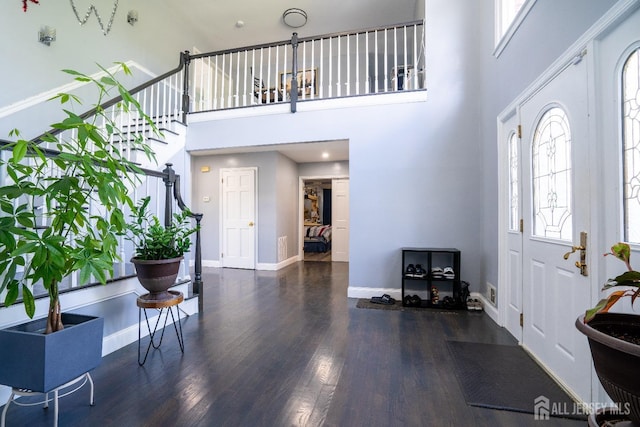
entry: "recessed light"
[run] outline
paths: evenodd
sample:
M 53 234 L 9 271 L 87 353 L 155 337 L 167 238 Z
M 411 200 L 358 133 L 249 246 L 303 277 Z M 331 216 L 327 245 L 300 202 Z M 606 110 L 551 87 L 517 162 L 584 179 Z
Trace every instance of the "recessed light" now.
M 241 28 L 244 27 L 245 24 L 244 21 L 240 20 L 238 20 L 235 25 L 237 28 Z
M 322 154 L 322 158 L 326 159 L 329 158 L 329 153 L 327 152 L 323 152 Z

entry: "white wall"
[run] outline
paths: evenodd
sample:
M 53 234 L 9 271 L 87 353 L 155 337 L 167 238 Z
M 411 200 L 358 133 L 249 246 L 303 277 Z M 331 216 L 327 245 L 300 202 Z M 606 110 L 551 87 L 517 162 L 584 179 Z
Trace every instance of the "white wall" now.
M 272 265 L 277 264 L 277 239 L 281 236 L 287 236 L 290 257 L 296 254 L 295 250 L 297 238 L 298 205 L 297 196 L 297 165 L 291 160 L 275 151 L 234 155 L 202 156 L 192 157 L 192 210 L 204 214 L 202 225 L 202 258 L 205 265 L 218 265 L 220 249 L 220 170 L 224 168 L 257 167 L 257 207 L 258 217 L 256 223 L 258 232 L 257 263 Z M 210 172 L 201 172 L 201 166 L 209 166 Z M 204 201 L 205 196 L 209 198 L 209 202 Z
M 351 203 L 350 287 L 400 287 L 400 247 L 405 246 L 456 246 L 463 251 L 463 277 L 476 284 L 479 259 L 476 255 L 482 243 L 473 238 L 480 226 L 477 213 L 482 195 L 471 190 L 480 175 L 475 127 L 455 126 L 457 121 L 446 116 L 461 114 L 474 115 L 470 102 L 447 102 L 445 107 L 431 100 L 422 102 L 308 112 L 288 113 L 259 117 L 192 123 L 189 129 L 187 149 L 196 150 L 218 146 L 233 146 L 326 140 L 349 139 L 349 168 Z M 450 98 L 451 91 L 434 91 L 433 97 Z M 256 132 L 256 129 L 277 129 L 277 132 Z M 464 98 L 465 92 L 460 90 L 457 96 Z
M 205 43 L 205 39 L 197 34 L 168 7 L 159 5 L 166 1 L 150 2 L 139 0 L 129 0 L 119 3 L 110 32 L 105 36 L 93 14 L 82 27 L 78 22 L 68 1 L 42 1 L 38 4 L 28 2 L 28 11 L 23 13 L 21 1 L 4 2 L 0 16 L 0 26 L 5 37 L 0 44 L 0 56 L 3 60 L 0 69 L 0 79 L 2 86 L 0 93 L 0 109 L 70 82 L 71 78 L 60 70 L 73 69 L 90 75 L 98 71 L 97 63 L 108 68 L 115 62 L 134 61 L 155 74 L 161 74 L 178 66 L 180 52 Z M 38 32 L 43 24 L 57 29 L 57 40 L 48 47 L 38 42 Z M 110 19 L 113 1 L 95 2 L 105 27 Z M 12 126 L 16 118 L 0 119 L 1 138 L 6 138 L 6 129 L 25 126 L 23 121 Z M 126 14 L 131 8 L 139 11 L 139 20 L 134 27 L 126 23 Z M 78 13 L 83 17 L 90 2 L 77 1 Z M 126 79 L 122 82 L 131 87 L 140 80 Z M 166 31 L 174 26 L 181 31 Z M 88 103 L 95 99 L 84 99 Z

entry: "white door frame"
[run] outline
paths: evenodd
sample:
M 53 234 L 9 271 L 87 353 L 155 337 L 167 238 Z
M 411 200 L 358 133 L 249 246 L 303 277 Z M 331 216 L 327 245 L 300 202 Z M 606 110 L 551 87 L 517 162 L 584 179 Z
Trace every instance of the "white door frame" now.
M 304 260 L 304 253 L 303 249 L 304 243 L 304 214 L 303 210 L 304 202 L 304 180 L 321 180 L 344 179 L 349 179 L 349 175 L 315 175 L 313 176 L 299 176 L 299 185 L 298 194 L 299 192 L 298 201 L 299 201 L 298 208 L 298 249 L 299 247 L 298 260 L 300 261 Z

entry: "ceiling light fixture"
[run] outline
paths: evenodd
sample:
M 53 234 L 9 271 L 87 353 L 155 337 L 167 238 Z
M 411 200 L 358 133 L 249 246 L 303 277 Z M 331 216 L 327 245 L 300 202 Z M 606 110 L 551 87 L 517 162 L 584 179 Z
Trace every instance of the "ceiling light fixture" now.
M 304 10 L 297 8 L 290 8 L 285 10 L 282 17 L 284 23 L 288 26 L 293 28 L 297 28 L 301 27 L 305 25 L 307 21 L 307 14 Z

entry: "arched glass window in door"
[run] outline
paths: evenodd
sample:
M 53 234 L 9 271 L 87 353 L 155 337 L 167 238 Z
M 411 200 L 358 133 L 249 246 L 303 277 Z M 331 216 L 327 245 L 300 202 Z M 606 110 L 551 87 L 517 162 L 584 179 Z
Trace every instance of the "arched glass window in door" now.
M 512 132 L 508 140 L 509 160 L 509 201 L 510 205 L 509 218 L 509 229 L 512 231 L 518 231 L 519 229 L 520 212 L 519 193 L 519 157 L 518 138 L 515 132 Z
M 545 112 L 538 123 L 535 132 L 532 146 L 533 224 L 533 236 L 572 241 L 572 214 L 571 197 L 572 191 L 571 134 L 567 116 L 563 109 L 559 107 L 553 107 Z
M 627 59 L 622 70 L 622 129 L 624 161 L 624 222 L 625 240 L 631 243 L 640 243 L 640 57 L 640 49 L 636 49 Z

